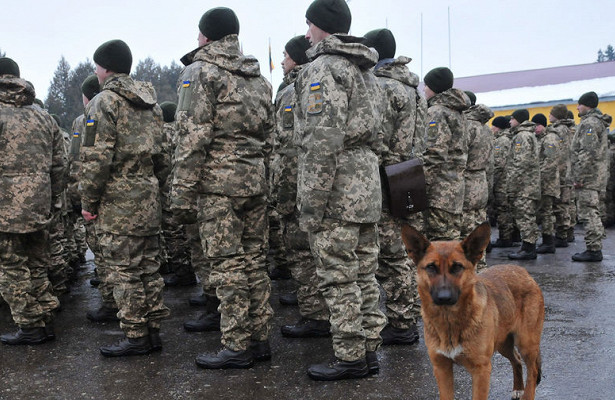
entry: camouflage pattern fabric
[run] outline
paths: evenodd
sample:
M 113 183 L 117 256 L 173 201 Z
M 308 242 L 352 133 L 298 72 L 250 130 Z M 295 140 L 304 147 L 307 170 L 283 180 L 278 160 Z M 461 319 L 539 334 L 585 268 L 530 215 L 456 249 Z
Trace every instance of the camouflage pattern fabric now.
M 536 135 L 538 141 L 539 147 L 540 179 L 541 195 L 545 195 L 557 198 L 560 196 L 560 164 L 561 160 L 560 139 L 558 134 L 548 126 L 541 134 Z
M 522 197 L 514 197 L 512 200 L 513 212 L 513 216 L 515 223 L 519 229 L 523 241 L 533 244 L 535 244 L 538 239 L 538 227 L 536 219 L 539 201 Z
M 101 263 L 110 268 L 109 282 L 113 289 L 113 297 L 119 309 L 120 326 L 128 338 L 136 338 L 147 336 L 149 332 L 148 328 L 160 329 L 161 320 L 169 316 L 169 310 L 163 303 L 164 282 L 158 271 L 160 266 L 159 257 L 160 248 L 158 235 L 148 236 L 126 236 L 109 233 L 103 233 L 99 236 L 102 258 Z
M 580 189 L 576 188 L 577 202 L 577 213 L 579 221 L 583 224 L 585 231 L 585 242 L 587 250 L 593 251 L 602 250 L 602 242 L 605 232 L 600 216 L 600 209 L 599 191 L 588 189 Z
M 212 297 L 216 297 L 215 288 L 210 281 L 211 267 L 211 263 L 207 258 L 203 249 L 203 243 L 200 236 L 198 223 L 184 225 L 186 232 L 189 248 L 190 246 L 190 260 L 191 268 L 198 277 L 202 288 L 206 296 Z
M 537 223 L 541 225 L 541 230 L 543 235 L 554 236 L 555 234 L 555 221 L 554 204 L 556 200 L 555 197 L 543 194 L 540 201 L 538 210 L 537 215 Z
M 606 211 L 605 221 L 605 226 L 609 227 L 615 224 L 615 144 L 614 142 L 611 142 L 609 150 L 609 178 L 607 182 L 605 207 Z
M 96 266 L 96 272 L 100 282 L 97 288 L 101 296 L 102 304 L 103 307 L 112 308 L 117 308 L 113 294 L 113 284 L 109 281 L 109 276 L 111 272 L 110 267 L 104 264 L 104 261 L 101 248 L 99 244 L 97 229 L 97 225 L 95 221 L 86 222 L 85 224 L 87 244 L 94 255 L 94 259 Z
M 253 56 L 245 56 L 241 53 L 237 35 L 228 35 L 196 49 L 182 58 L 185 67 L 180 77 L 178 94 L 179 101 L 175 117 L 178 130 L 178 142 L 173 170 L 172 197 L 172 209 L 184 223 L 198 221 L 202 247 L 211 268 L 209 279 L 220 302 L 222 344 L 232 350 L 246 350 L 251 340 L 262 341 L 268 338 L 272 313 L 269 303 L 271 284 L 266 270 L 265 257 L 268 240 L 268 226 L 266 213 L 268 188 L 265 164 L 267 141 L 271 140 L 273 127 L 273 108 L 271 102 L 271 85 L 261 76 L 258 62 Z
M 52 219 L 50 223 L 48 239 L 49 239 L 50 261 L 48 272 L 48 277 L 52 284 L 55 295 L 58 295 L 68 292 L 67 280 L 68 282 L 68 272 L 69 268 L 62 239 L 66 236 L 63 221 L 61 209 L 56 209 L 53 213 Z
M 497 217 L 497 222 L 499 233 L 499 237 L 504 240 L 511 240 L 514 224 L 512 216 L 512 211 L 508 200 L 507 179 L 506 181 L 507 174 L 506 170 L 508 157 L 510 151 L 512 135 L 509 129 L 505 129 L 498 132 L 495 137 L 494 152 L 494 175 L 493 179 L 494 183 L 493 189 L 494 193 L 494 206 Z
M 559 173 L 559 197 L 554 200 L 553 211 L 555 218 L 555 236 L 564 240 L 567 236 L 568 230 L 574 226 L 571 220 L 570 208 L 575 206 L 571 192 L 573 191 L 572 185 L 570 148 L 572 139 L 572 133 L 571 129 L 574 127 L 574 120 L 569 119 L 558 120 L 547 128 L 552 130 L 558 135 L 559 143 L 559 159 L 558 163 Z

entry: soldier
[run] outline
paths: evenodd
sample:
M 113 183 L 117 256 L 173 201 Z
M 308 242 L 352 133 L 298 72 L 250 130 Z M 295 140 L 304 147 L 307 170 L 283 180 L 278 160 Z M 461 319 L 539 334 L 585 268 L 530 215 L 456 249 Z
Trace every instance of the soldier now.
M 509 119 L 503 116 L 499 116 L 493 119 L 491 129 L 495 137 L 494 150 L 494 185 L 493 189 L 494 195 L 494 205 L 497 221 L 499 238 L 491 244 L 495 248 L 506 248 L 514 246 L 512 239 L 514 225 L 512 215 L 512 211 L 509 203 L 506 176 L 508 155 L 510 151 L 512 135 L 510 130 Z
M 466 169 L 464 175 L 464 200 L 461 236 L 465 237 L 479 225 L 487 220 L 487 206 L 493 173 L 494 159 L 494 138 L 486 124 L 494 115 L 490 108 L 483 104 L 476 104 L 476 95 L 470 91 L 466 91 L 472 105 L 464 113 L 467 122 L 468 142 L 468 152 Z M 484 255 L 477 265 L 477 272 L 487 267 Z
M 606 202 L 605 206 L 606 210 L 604 225 L 606 229 L 615 225 L 615 132 L 608 133 L 609 145 L 609 176 L 606 189 Z
M 203 368 L 249 368 L 255 361 L 271 359 L 269 343 L 270 323 L 273 312 L 268 302 L 271 288 L 265 261 L 267 245 L 267 179 L 265 171 L 266 141 L 270 139 L 273 128 L 272 90 L 270 84 L 261 76 L 258 62 L 254 57 L 242 55 L 238 39 L 239 22 L 233 10 L 223 7 L 209 9 L 199 20 L 198 48 L 181 58 L 185 66 L 180 78 L 179 99 L 176 115 L 178 138 L 172 190 L 172 209 L 183 223 L 198 221 L 201 240 L 206 257 L 211 266 L 210 282 L 215 288 L 219 302 L 221 337 L 223 348 L 216 354 L 197 355 L 196 364 Z
M 377 62 L 376 52 L 359 43 L 361 39 L 346 35 L 350 28 L 351 13 L 344 0 L 316 0 L 307 8 L 306 15 L 308 30 L 306 37 L 312 46 L 306 54 L 312 61 L 294 83 L 297 91 L 295 109 L 299 132 L 296 143 L 300 146 L 298 173 L 298 192 L 299 228 L 309 234 L 310 246 L 317 262 L 318 285 L 325 298 L 329 309 L 335 361 L 329 364 L 311 365 L 307 373 L 314 380 L 332 380 L 367 377 L 369 372 L 378 372 L 377 350 L 381 343 L 380 332 L 387 321 L 379 308 L 379 288 L 374 274 L 377 268 L 378 244 L 377 224 L 382 203 L 377 156 L 374 151 L 377 146 L 378 117 L 369 87 L 378 88 L 373 75 L 366 72 Z
M 599 101 L 596 92 L 589 92 L 584 94 L 579 98 L 577 107 L 581 121 L 576 130 L 572 143 L 572 169 L 573 183 L 577 198 L 578 220 L 584 224 L 586 250 L 581 253 L 575 253 L 572 257 L 572 261 L 588 261 L 593 262 L 602 260 L 602 239 L 605 231 L 600 218 L 599 193 L 606 188 L 608 168 L 608 148 L 607 129 L 613 119 L 610 115 L 604 114 L 597 108 Z
M 527 260 L 536 259 L 536 243 L 538 236 L 538 228 L 536 220 L 537 209 L 540 198 L 540 175 L 539 148 L 535 133 L 535 123 L 529 121 L 529 112 L 525 109 L 514 110 L 510 121 L 511 131 L 514 136 L 512 140 L 507 167 L 507 185 L 509 196 L 512 200 L 513 219 L 521 232 L 522 246 L 520 250 L 508 255 L 509 259 Z
M 82 163 L 80 173 L 80 190 L 83 216 L 86 221 L 97 220 L 97 231 L 102 265 L 110 269 L 109 279 L 113 287 L 113 295 L 119 311 L 120 326 L 126 335 L 118 343 L 100 348 L 101 354 L 108 357 L 140 355 L 163 349 L 159 334 L 161 320 L 169 315 L 169 310 L 163 303 L 162 293 L 164 284 L 158 271 L 160 266 L 160 251 L 159 240 L 161 213 L 159 182 L 165 182 L 161 173 L 165 168 L 161 145 L 162 129 L 162 111 L 156 103 L 156 94 L 150 83 L 134 81 L 129 75 L 132 62 L 132 54 L 126 43 L 120 40 L 111 40 L 98 47 L 93 57 L 101 90 L 86 107 L 86 129 L 82 152 Z
M 423 155 L 429 207 L 426 213 L 425 230 L 429 240 L 456 240 L 460 239 L 464 198 L 464 174 L 466 167 L 468 152 L 468 137 L 466 119 L 463 113 L 470 105 L 470 101 L 463 91 L 453 88 L 453 72 L 444 66 L 430 70 L 425 76 L 425 94 L 428 104 L 428 121 L 426 141 L 426 149 Z
M 567 114 L 568 110 L 564 104 L 558 104 L 553 107 L 550 112 L 549 117 L 550 124 L 548 130 L 553 131 L 558 137 L 559 156 L 558 160 L 559 180 L 559 197 L 554 200 L 553 211 L 555 218 L 555 238 L 554 243 L 555 247 L 568 247 L 568 243 L 567 238 L 569 229 L 573 227 L 569 210 L 572 199 L 571 191 L 572 191 L 570 156 L 571 132 L 570 128 L 574 126 L 574 120 L 568 119 Z
M 280 225 L 283 232 L 284 243 L 293 278 L 298 282 L 297 299 L 301 319 L 293 325 L 285 325 L 281 327 L 282 335 L 288 337 L 321 337 L 330 336 L 329 312 L 324 299 L 318 288 L 316 272 L 316 263 L 311 254 L 308 234 L 299 229 L 299 216 L 296 208 L 298 155 L 294 139 L 295 134 L 294 113 L 295 80 L 309 61 L 305 52 L 311 45 L 304 36 L 298 36 L 291 39 L 285 46 L 282 66 L 284 74 L 283 89 L 279 90 L 275 100 L 276 118 L 276 130 L 274 139 L 273 158 L 271 163 L 272 185 L 272 202 L 275 206 L 275 211 L 281 218 Z
M 541 225 L 543 242 L 536 250 L 537 254 L 555 253 L 555 225 L 554 206 L 555 202 L 559 200 L 560 192 L 560 179 L 559 174 L 560 152 L 560 139 L 554 129 L 550 128 L 546 128 L 547 123 L 547 119 L 544 114 L 538 113 L 532 117 L 531 121 L 535 123 L 535 132 L 539 147 L 540 179 L 541 195 L 537 217 L 537 222 Z
M 63 184 L 63 175 L 66 161 L 63 156 L 63 140 L 57 125 L 50 115 L 33 105 L 35 94 L 33 86 L 21 78 L 18 65 L 11 58 L 1 57 L 0 63 L 0 150 L 2 157 L 0 172 L 0 294 L 9 305 L 13 319 L 19 329 L 15 334 L 0 335 L 0 341 L 7 345 L 38 344 L 55 338 L 53 327 L 53 313 L 59 306 L 59 302 L 52 292 L 52 288 L 47 276 L 47 270 L 50 260 L 47 238 L 47 228 L 53 208 L 57 208 Z
M 384 94 L 387 107 L 385 111 L 382 137 L 384 146 L 381 156 L 381 166 L 394 164 L 421 156 L 425 138 L 425 117 L 427 109 L 426 101 L 418 92 L 419 77 L 408 69 L 407 65 L 411 60 L 403 55 L 395 59 L 396 43 L 391 31 L 387 29 L 376 29 L 365 34 L 365 45 L 376 49 L 379 55 L 379 61 L 374 68 L 374 73 Z M 420 215 L 414 215 L 408 219 L 401 220 L 392 216 L 389 209 L 387 191 L 383 190 L 383 205 L 378 226 L 380 250 L 378 260 L 379 265 L 376 275 L 386 295 L 385 307 L 388 323 L 381 332 L 383 345 L 398 344 L 412 345 L 419 340 L 417 325 L 420 314 L 416 284 L 416 266 L 407 256 L 403 243 L 399 234 L 401 223 L 409 223 L 420 230 L 421 226 Z

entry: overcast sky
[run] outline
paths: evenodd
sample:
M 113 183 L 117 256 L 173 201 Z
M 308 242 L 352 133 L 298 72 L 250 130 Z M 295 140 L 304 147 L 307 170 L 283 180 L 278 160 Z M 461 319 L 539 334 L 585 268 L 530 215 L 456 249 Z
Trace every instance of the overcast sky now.
M 410 69 L 421 76 L 434 67 L 449 66 L 449 35 L 448 24 L 450 7 L 450 66 L 457 77 L 576 64 L 593 63 L 596 59 L 598 50 L 615 43 L 615 0 L 518 0 L 514 1 L 486 0 L 350 0 L 349 5 L 352 12 L 351 34 L 359 36 L 372 29 L 388 27 L 397 39 L 397 54 L 412 57 Z M 270 38 L 274 65 L 272 80 L 274 91 L 282 80 L 281 61 L 284 44 L 292 37 L 306 32 L 305 11 L 312 0 L 237 0 L 215 1 L 179 0 L 173 1 L 116 0 L 96 1 L 56 0 L 22 0 L 18 1 L 2 1 L 0 8 L 0 49 L 19 64 L 22 77 L 34 83 L 39 98 L 46 98 L 49 84 L 62 54 L 72 67 L 92 56 L 96 48 L 105 41 L 118 38 L 127 42 L 133 53 L 133 65 L 149 56 L 162 65 L 169 65 L 197 46 L 198 22 L 202 14 L 210 8 L 224 6 L 234 9 L 240 21 L 240 39 L 245 53 L 259 58 L 263 75 L 270 79 L 268 60 L 268 42 Z

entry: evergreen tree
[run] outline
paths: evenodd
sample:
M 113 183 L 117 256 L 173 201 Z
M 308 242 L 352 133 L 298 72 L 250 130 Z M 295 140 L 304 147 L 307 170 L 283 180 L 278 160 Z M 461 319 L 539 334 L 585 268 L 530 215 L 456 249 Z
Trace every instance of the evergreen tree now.
M 605 61 L 605 56 L 601 49 L 598 52 L 597 62 L 599 62 L 600 63 Z
M 81 89 L 81 86 L 84 80 L 95 72 L 95 66 L 88 58 L 86 61 L 80 63 L 72 70 L 70 74 L 68 91 L 66 97 L 67 121 L 66 120 L 67 128 L 71 127 L 73 120 L 84 112 L 83 101 Z
M 609 44 L 606 49 L 605 54 L 606 61 L 615 61 L 615 50 L 612 45 Z
M 59 62 L 48 90 L 48 94 L 45 101 L 45 105 L 49 113 L 58 115 L 62 122 L 62 128 L 67 129 L 66 125 L 71 123 L 72 120 L 67 122 L 69 114 L 67 107 L 67 100 L 70 87 L 70 66 L 63 55 Z
M 158 95 L 158 102 L 161 103 L 165 101 L 169 101 L 177 103 L 177 86 L 182 67 L 173 61 L 170 66 L 164 66 L 162 69 L 160 79 L 160 86 L 156 88 Z

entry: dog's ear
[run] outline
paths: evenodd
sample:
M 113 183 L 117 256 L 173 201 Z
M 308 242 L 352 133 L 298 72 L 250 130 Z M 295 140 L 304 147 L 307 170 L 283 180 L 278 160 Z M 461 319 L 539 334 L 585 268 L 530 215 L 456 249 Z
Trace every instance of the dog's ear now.
M 423 258 L 430 243 L 425 236 L 412 227 L 404 223 L 401 228 L 402 232 L 402 239 L 404 243 L 408 253 L 409 257 L 418 265 L 419 261 Z
M 491 232 L 489 223 L 484 222 L 473 230 L 463 241 L 461 245 L 465 255 L 473 264 L 476 264 L 481 258 L 490 241 Z

